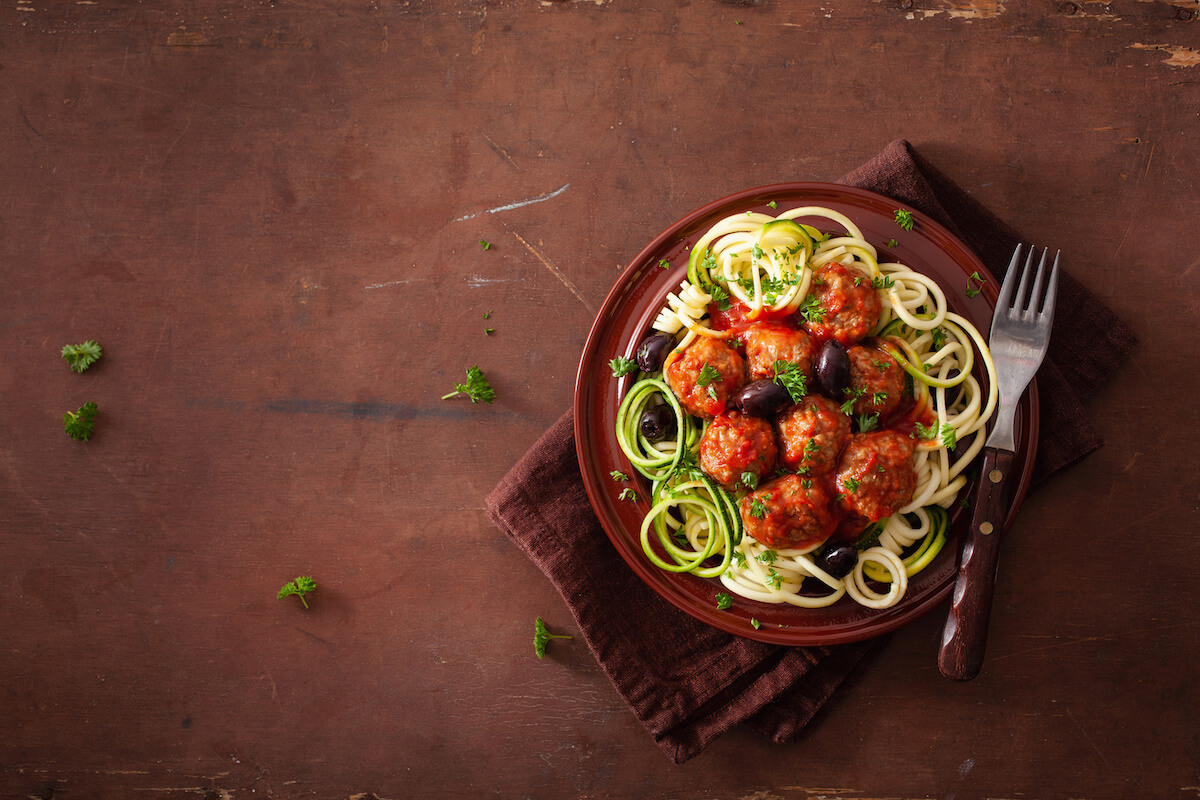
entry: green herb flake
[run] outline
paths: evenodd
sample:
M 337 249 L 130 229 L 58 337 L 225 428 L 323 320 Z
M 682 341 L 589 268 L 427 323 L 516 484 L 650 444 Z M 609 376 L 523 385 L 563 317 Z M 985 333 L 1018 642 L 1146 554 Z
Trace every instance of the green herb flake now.
M 889 248 L 894 248 L 898 246 L 898 242 L 893 238 L 888 240 L 885 246 Z
M 940 437 L 943 446 L 950 450 L 955 450 L 957 443 L 957 431 L 950 423 L 946 423 L 941 426 Z
M 535 619 L 535 626 L 534 647 L 535 655 L 540 659 L 544 658 L 546 647 L 551 639 L 570 639 L 574 637 L 567 635 L 558 635 L 550 633 L 542 619 L 539 617 Z
M 768 549 L 755 556 L 755 560 L 761 563 L 768 565 L 774 564 L 777 561 L 778 555 L 774 550 Z
M 759 475 L 753 472 L 748 471 L 741 473 L 740 482 L 751 490 L 758 488 L 759 479 Z
M 784 387 L 794 402 L 799 402 L 808 394 L 807 383 L 807 377 L 798 364 L 781 359 L 774 362 L 772 366 L 773 374 L 773 380 Z
M 615 481 L 622 482 L 627 481 L 630 479 L 628 475 L 618 470 L 613 470 L 610 474 L 611 478 Z
M 777 202 L 773 200 L 767 203 L 768 207 L 772 209 L 776 209 L 777 207 Z
M 757 630 L 761 627 L 761 624 L 755 617 L 750 620 L 751 625 Z
M 638 368 L 637 364 L 635 360 L 623 357 L 616 357 L 609 362 L 614 377 L 621 377 L 636 372 Z
M 102 355 L 102 349 L 95 341 L 89 340 L 81 344 L 73 345 L 67 345 L 62 348 L 61 355 L 67 362 L 71 369 L 77 373 L 81 373 L 97 361 Z
M 467 369 L 467 384 L 455 384 L 455 390 L 443 396 L 443 400 L 452 398 L 460 394 L 468 396 L 473 403 L 483 402 L 491 404 L 495 398 L 495 392 L 478 366 L 473 366 Z
M 478 241 L 483 250 L 490 250 L 492 246 L 490 242 L 482 239 Z
M 904 209 L 896 209 L 894 213 L 894 217 L 897 224 L 904 230 L 909 231 L 913 230 L 914 224 L 914 220 L 911 211 Z
M 277 594 L 277 599 L 282 599 L 294 595 L 299 598 L 305 609 L 309 608 L 305 595 L 316 590 L 317 586 L 313 578 L 309 576 L 300 576 L 286 583 L 280 588 Z
M 660 260 L 658 265 L 661 269 L 665 270 L 670 268 L 670 263 L 668 259 L 664 258 Z
M 751 502 L 750 511 L 751 516 L 761 520 L 765 518 L 769 510 L 761 497 L 754 497 Z
M 858 416 L 856 420 L 858 425 L 859 432 L 864 433 L 871 431 L 878 427 L 879 419 L 879 413 L 871 415 L 862 414 Z
M 98 409 L 96 403 L 88 401 L 75 412 L 64 412 L 64 430 L 72 438 L 78 441 L 88 441 L 94 432 L 95 419 Z
M 631 488 L 627 487 L 619 494 L 618 499 L 623 500 L 627 500 L 636 502 L 638 498 L 636 491 Z
M 716 594 L 717 606 L 718 610 L 727 610 L 732 607 L 732 599 L 728 594 L 721 592 Z

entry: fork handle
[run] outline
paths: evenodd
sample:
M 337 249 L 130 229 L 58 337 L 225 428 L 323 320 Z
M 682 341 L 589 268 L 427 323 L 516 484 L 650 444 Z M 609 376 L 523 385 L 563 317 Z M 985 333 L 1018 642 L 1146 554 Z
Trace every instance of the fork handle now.
M 971 524 L 963 550 L 949 614 L 943 633 L 939 656 L 939 668 L 944 676 L 957 680 L 970 680 L 979 673 L 984 657 L 987 631 L 996 573 L 1000 540 L 1005 520 L 1004 505 L 1005 488 L 1009 481 L 1015 456 L 1011 451 L 985 448 Z

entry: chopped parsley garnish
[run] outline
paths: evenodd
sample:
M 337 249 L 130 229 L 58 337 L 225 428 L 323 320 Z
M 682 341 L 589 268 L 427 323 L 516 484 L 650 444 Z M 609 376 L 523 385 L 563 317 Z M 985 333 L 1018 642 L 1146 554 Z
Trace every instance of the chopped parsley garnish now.
M 758 259 L 762 259 L 764 256 L 764 252 L 757 243 L 752 246 L 751 251 L 752 257 L 757 260 Z
M 898 246 L 898 242 L 893 238 L 888 240 L 885 246 L 889 248 L 894 248 Z
M 848 389 L 845 391 L 850 395 L 846 401 L 839 407 L 842 413 L 848 416 L 852 415 L 855 402 L 865 394 L 865 389 L 862 387 L 857 387 L 852 390 Z
M 845 478 L 842 482 L 843 487 L 853 493 L 859 489 L 861 484 L 859 480 L 852 478 Z
M 495 328 L 486 328 L 485 327 L 484 332 L 486 336 L 490 336 L 495 332 Z
M 636 491 L 631 488 L 627 487 L 619 494 L 618 499 L 623 500 L 637 501 L 638 497 Z
M 670 268 L 670 263 L 668 259 L 664 258 L 660 260 L 658 266 L 662 269 L 666 270 Z
M 618 470 L 613 470 L 610 474 L 613 480 L 621 482 L 629 480 L 629 476 L 622 472 Z
M 735 550 L 733 554 L 733 560 L 737 563 L 739 567 L 744 569 L 748 567 L 748 563 L 745 554 L 740 550 Z
M 722 286 L 714 285 L 710 293 L 712 300 L 717 306 L 719 310 L 725 311 L 730 309 L 732 304 L 728 291 Z
M 973 298 L 980 294 L 984 285 L 986 284 L 986 279 L 979 275 L 978 271 L 973 271 L 971 275 L 967 286 L 966 293 L 969 298 Z M 978 282 L 978 286 L 973 286 L 970 281 Z
M 568 635 L 558 635 L 550 633 L 540 617 L 535 619 L 535 628 L 534 645 L 535 655 L 540 659 L 544 657 L 545 651 L 548 644 L 551 639 L 569 639 L 574 638 Z
M 772 366 L 774 381 L 786 389 L 794 402 L 800 402 L 807 393 L 807 377 L 801 369 L 798 364 L 780 359 L 775 361 Z
M 623 357 L 616 357 L 609 362 L 614 377 L 621 377 L 636 372 L 638 368 L 636 360 Z
M 768 569 L 767 581 L 775 590 L 779 590 L 781 587 L 783 579 L 782 575 L 772 568 Z
M 932 345 L 935 350 L 941 349 L 947 341 L 947 334 L 945 329 L 939 326 L 935 328 L 931 331 L 932 341 Z
M 761 563 L 768 565 L 774 564 L 777 561 L 778 555 L 774 550 L 768 549 L 755 556 L 755 560 Z
M 719 371 L 709 363 L 705 362 L 696 380 L 697 384 L 702 386 L 706 386 L 721 378 Z
M 773 200 L 767 203 L 767 204 L 770 208 L 775 209 L 777 208 L 777 202 Z
M 925 440 L 931 440 L 935 438 L 937 433 L 937 427 L 935 426 L 927 427 L 918 422 L 914 424 L 915 431 L 920 439 Z
M 896 209 L 894 213 L 894 217 L 897 224 L 903 229 L 907 231 L 913 230 L 914 224 L 914 220 L 911 211 L 904 209 Z
M 305 594 L 309 593 L 316 590 L 317 586 L 313 578 L 309 576 L 300 576 L 286 583 L 280 588 L 277 594 L 277 599 L 282 599 L 294 595 L 299 598 L 305 609 L 310 608 L 305 598 Z
M 811 439 L 805 444 L 804 451 L 804 459 L 807 460 L 811 454 L 820 450 L 820 446 L 815 439 Z
M 452 398 L 460 394 L 467 395 L 473 403 L 483 402 L 491 404 L 495 398 L 495 392 L 478 366 L 473 366 L 467 369 L 467 384 L 455 384 L 455 391 L 443 396 L 443 400 Z
M 492 246 L 490 242 L 481 239 L 479 242 L 480 246 L 485 250 L 489 250 Z
M 67 345 L 62 348 L 61 354 L 74 372 L 81 373 L 98 360 L 102 354 L 102 349 L 95 341 L 89 340 L 81 344 L 75 345 Z
M 870 415 L 864 414 L 858 415 L 857 422 L 859 432 L 864 433 L 868 432 L 878 427 L 879 419 L 879 413 Z
M 491 313 L 492 312 L 488 311 L 483 314 L 483 319 L 488 319 Z
M 752 490 L 756 489 L 758 487 L 759 479 L 759 475 L 753 472 L 748 471 L 741 473 L 740 480 L 741 483 Z
M 871 401 L 873 405 L 879 406 L 884 404 L 888 397 L 887 392 L 876 392 L 872 394 Z
M 727 610 L 732 607 L 732 600 L 730 596 L 724 592 L 716 593 L 717 608 L 720 610 Z
M 750 620 L 751 625 L 757 630 L 761 627 L 761 624 L 755 617 Z
M 894 281 L 889 277 L 883 276 L 881 277 L 877 276 L 872 279 L 873 287 L 878 290 L 890 288 L 894 285 Z
M 809 294 L 802 301 L 798 311 L 808 322 L 820 322 L 824 319 L 826 312 L 815 295 Z
M 957 443 L 957 430 L 947 422 L 941 426 L 941 432 L 940 436 L 942 444 L 950 450 L 955 450 Z
M 812 489 L 812 478 L 806 478 L 801 481 L 803 489 Z
M 64 415 L 64 430 L 72 438 L 78 441 L 88 441 L 94 431 L 94 420 L 98 410 L 96 403 L 88 402 L 74 412 L 67 411 Z
M 754 497 L 751 503 L 750 510 L 750 515 L 758 519 L 765 519 L 768 509 L 766 505 L 761 497 Z

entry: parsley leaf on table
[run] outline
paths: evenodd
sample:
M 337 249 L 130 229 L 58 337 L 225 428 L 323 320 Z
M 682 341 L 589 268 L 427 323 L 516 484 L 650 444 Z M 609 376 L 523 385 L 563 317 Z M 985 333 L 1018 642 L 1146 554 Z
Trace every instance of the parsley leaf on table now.
M 637 362 L 635 360 L 623 357 L 616 357 L 609 362 L 614 377 L 621 377 L 636 372 L 638 368 Z
M 81 441 L 88 441 L 94 431 L 94 420 L 98 410 L 96 403 L 89 401 L 73 413 L 69 411 L 64 414 L 64 430 L 71 438 Z
M 544 656 L 546 648 L 550 640 L 556 638 L 569 639 L 574 638 L 568 635 L 558 635 L 550 633 L 541 618 L 539 617 L 535 619 L 535 628 L 534 645 L 535 655 L 541 660 Z
M 305 598 L 305 594 L 315 591 L 317 586 L 313 578 L 309 576 L 300 576 L 286 583 L 281 587 L 277 594 L 277 599 L 282 599 L 294 595 L 298 597 L 305 608 L 310 608 Z
M 102 354 L 102 349 L 94 340 L 89 340 L 81 344 L 75 345 L 67 345 L 62 348 L 61 354 L 74 372 L 81 373 L 98 360 Z
M 460 394 L 467 395 L 473 403 L 484 402 L 491 404 L 495 398 L 495 392 L 478 366 L 473 366 L 467 369 L 467 384 L 455 384 L 455 390 L 443 396 L 443 400 L 452 398 Z

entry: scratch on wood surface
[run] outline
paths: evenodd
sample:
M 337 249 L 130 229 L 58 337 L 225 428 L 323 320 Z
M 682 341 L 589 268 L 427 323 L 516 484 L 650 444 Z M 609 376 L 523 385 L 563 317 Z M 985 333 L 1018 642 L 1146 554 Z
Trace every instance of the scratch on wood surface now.
M 520 169 L 512 159 L 506 150 L 495 142 L 485 133 L 481 133 L 489 148 L 500 157 L 504 162 L 515 170 L 520 171 Z
M 483 214 L 493 214 L 504 211 L 512 210 L 533 204 L 544 202 L 554 198 L 563 193 L 571 184 L 567 183 L 562 186 L 550 192 L 530 198 L 477 212 L 454 219 L 452 222 L 459 222 L 475 218 Z
M 382 288 L 389 286 L 412 283 L 412 279 L 400 279 L 402 280 L 397 280 L 368 285 L 363 288 L 368 290 Z
M 515 281 L 520 282 L 524 282 L 525 278 L 512 278 L 508 277 L 490 278 L 475 274 L 466 277 L 466 283 L 472 288 L 479 288 L 483 286 L 488 285 L 511 282 Z
M 383 25 L 382 30 L 382 39 L 380 49 L 381 52 L 386 53 L 388 50 L 388 39 L 389 31 L 387 25 Z
M 174 47 L 196 47 L 215 46 L 216 43 L 209 39 L 204 33 L 196 31 L 189 31 L 186 25 L 181 23 L 180 26 L 167 37 L 167 45 Z
M 1176 67 L 1194 67 L 1200 64 L 1200 50 L 1193 49 L 1175 45 L 1134 43 L 1128 45 L 1129 49 L 1166 52 L 1170 56 L 1161 63 Z
M 1083 725 L 1078 721 L 1069 707 L 1066 707 L 1066 715 L 1070 718 L 1072 722 L 1079 730 L 1083 737 L 1095 752 L 1099 756 L 1103 759 L 1104 755 L 1100 750 L 1092 739 Z
M 950 18 L 970 21 L 984 19 L 991 19 L 1001 16 L 1006 10 L 1004 4 L 998 0 L 934 0 L 925 7 L 919 8 L 913 7 L 906 15 L 907 19 L 925 19 L 944 14 Z
M 312 49 L 312 40 L 305 36 L 292 35 L 286 28 L 276 28 L 261 39 L 261 47 L 271 49 L 282 48 L 305 49 Z
M 582 296 L 570 280 L 547 259 L 522 237 L 514 231 L 508 231 L 523 245 L 553 274 L 560 280 L 563 284 L 584 306 L 593 316 L 596 312 L 592 307 Z

